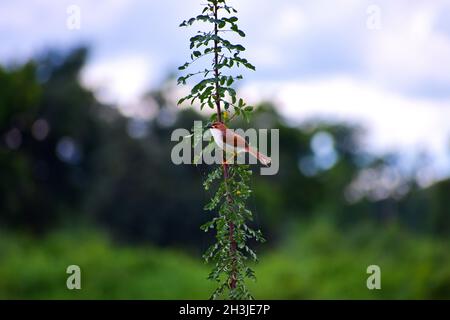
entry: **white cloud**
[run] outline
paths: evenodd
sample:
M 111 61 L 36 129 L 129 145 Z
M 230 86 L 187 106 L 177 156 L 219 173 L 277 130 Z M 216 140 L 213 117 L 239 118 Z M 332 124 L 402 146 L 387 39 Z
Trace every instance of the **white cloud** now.
M 382 7 L 383 21 L 383 30 L 368 35 L 366 48 L 365 61 L 367 68 L 368 76 L 379 82 L 389 85 L 394 88 L 409 89 L 424 86 L 430 83 L 450 86 L 450 39 L 437 31 L 435 25 L 439 13 L 445 2 L 425 2 L 418 5 L 397 7 L 393 12 L 389 11 L 389 6 Z
M 316 72 L 326 73 L 328 67 L 330 76 L 336 70 L 342 71 L 347 67 L 349 72 L 357 72 L 363 77 L 396 92 L 414 93 L 418 89 L 424 91 L 436 89 L 442 91 L 446 86 L 450 86 L 450 39 L 447 34 L 441 33 L 437 24 L 442 14 L 449 11 L 450 7 L 448 1 L 414 1 L 401 0 L 397 1 L 381 0 L 375 2 L 367 0 L 343 0 L 330 2 L 325 0 L 310 1 L 280 0 L 276 4 L 254 0 L 248 0 L 237 4 L 241 11 L 241 20 L 249 32 L 248 49 L 260 70 L 269 69 L 273 72 L 284 72 L 296 70 L 306 77 L 314 77 Z M 367 8 L 375 3 L 381 10 L 381 30 L 373 31 L 366 28 Z M 319 58 L 330 57 L 331 63 L 321 68 Z M 349 53 L 354 61 L 348 61 Z
M 261 65 L 265 67 L 265 68 L 272 67 L 272 68 L 281 66 L 285 63 L 284 59 L 284 55 L 282 51 L 278 47 L 267 44 L 261 44 L 263 45 L 253 46 L 251 51 L 246 54 L 252 63 L 256 65 Z
M 89 29 L 94 32 L 98 32 L 106 30 L 113 24 L 115 23 L 130 10 L 137 0 L 98 0 L 94 1 L 90 0 L 64 0 L 67 5 L 74 4 L 79 6 L 82 10 L 82 15 L 84 22 L 84 28 Z
M 66 9 L 73 4 L 81 8 L 81 19 L 85 28 L 94 31 L 107 28 L 125 13 L 127 9 L 131 7 L 135 0 L 99 0 L 95 1 L 85 0 L 62 0 L 57 2 L 50 0 L 15 0 L 17 1 L 2 2 L 0 6 L 0 27 L 7 27 L 17 32 L 32 31 L 35 36 L 41 34 L 54 34 L 67 31 L 65 22 L 68 16 Z
M 91 63 L 83 70 L 81 79 L 84 85 L 94 88 L 99 98 L 102 102 L 123 105 L 136 103 L 139 99 L 149 88 L 152 78 L 154 67 L 151 61 L 155 61 L 146 56 L 135 54 L 130 54 L 123 56 L 119 56 Z
M 14 1 L 0 1 L 0 39 L 3 44 L 0 48 L 0 61 L 10 61 L 15 58 L 15 62 L 27 60 L 39 50 L 47 49 L 48 46 L 60 47 L 73 45 L 82 41 L 89 40 L 96 36 L 104 36 L 107 31 L 125 15 L 137 0 L 62 0 L 58 1 L 46 0 L 16 0 Z M 72 5 L 80 6 L 80 30 L 72 31 L 67 28 L 67 20 L 70 16 L 66 9 Z
M 307 24 L 306 16 L 302 9 L 297 5 L 287 5 L 282 7 L 274 20 L 275 25 L 271 32 L 274 37 L 278 38 L 280 37 L 286 39 L 299 36 L 304 31 Z
M 268 98 L 279 103 L 281 113 L 288 121 L 296 123 L 312 119 L 362 124 L 368 129 L 368 134 L 365 144 L 366 150 L 377 153 L 384 153 L 393 151 L 414 154 L 420 151 L 426 151 L 435 156 L 443 172 L 450 174 L 450 125 L 449 121 L 450 117 L 449 101 L 419 100 L 396 94 L 364 83 L 357 79 L 342 76 L 338 77 L 308 81 L 262 82 L 248 85 L 242 89 L 242 94 L 253 102 Z

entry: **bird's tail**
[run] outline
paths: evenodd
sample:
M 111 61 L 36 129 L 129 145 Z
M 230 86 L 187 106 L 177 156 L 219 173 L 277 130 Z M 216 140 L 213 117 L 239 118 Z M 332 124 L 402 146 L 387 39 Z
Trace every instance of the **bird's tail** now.
M 271 162 L 271 158 L 250 147 L 249 146 L 248 151 L 249 153 L 256 158 L 265 166 L 269 166 L 269 165 Z

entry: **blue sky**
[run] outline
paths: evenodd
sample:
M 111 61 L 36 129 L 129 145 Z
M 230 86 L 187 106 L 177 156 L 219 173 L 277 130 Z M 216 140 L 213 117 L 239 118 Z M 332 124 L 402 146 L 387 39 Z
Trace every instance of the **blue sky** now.
M 369 151 L 384 153 L 397 150 L 413 158 L 419 151 L 426 151 L 433 155 L 435 175 L 441 176 L 450 174 L 450 0 L 385 0 L 375 1 L 357 0 L 315 1 L 287 0 L 235 0 L 231 2 L 240 12 L 241 27 L 248 33 L 244 43 L 247 48 L 247 55 L 257 67 L 257 72 L 245 73 L 246 79 L 240 87 L 240 93 L 253 103 L 267 98 L 278 102 L 280 111 L 290 122 L 297 123 L 313 117 L 333 121 L 361 122 L 368 130 L 367 138 L 363 143 Z M 83 42 L 92 45 L 92 56 L 82 78 L 87 85 L 96 89 L 101 99 L 120 104 L 124 114 L 135 116 L 150 116 L 139 107 L 140 96 L 150 88 L 157 86 L 171 72 L 188 57 L 188 37 L 195 31 L 178 28 L 180 21 L 198 13 L 201 1 L 195 0 L 14 0 L 2 0 L 0 4 L 0 61 L 4 63 L 20 62 L 49 47 L 67 48 Z M 69 30 L 66 26 L 68 15 L 66 11 L 70 5 L 77 5 L 81 10 L 81 30 Z

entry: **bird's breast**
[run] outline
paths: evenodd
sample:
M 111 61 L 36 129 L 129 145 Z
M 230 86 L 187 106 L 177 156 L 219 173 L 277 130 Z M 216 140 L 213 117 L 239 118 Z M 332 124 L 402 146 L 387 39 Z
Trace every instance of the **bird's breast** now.
M 221 131 L 217 129 L 214 128 L 210 129 L 210 130 L 215 142 L 219 147 L 223 149 L 223 136 Z

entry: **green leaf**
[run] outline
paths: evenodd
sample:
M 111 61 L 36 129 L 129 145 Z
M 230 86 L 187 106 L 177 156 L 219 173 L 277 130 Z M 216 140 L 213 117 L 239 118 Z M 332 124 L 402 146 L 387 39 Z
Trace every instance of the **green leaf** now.
M 189 65 L 189 63 L 185 63 L 185 64 L 179 67 L 178 66 L 178 70 L 185 70 Z
M 236 97 L 236 91 L 232 88 L 224 88 L 227 90 L 231 97 Z
M 251 64 L 247 62 L 248 63 L 244 63 L 244 64 L 247 68 L 252 70 L 255 71 L 255 66 L 254 66 Z
M 243 110 L 242 113 L 243 116 L 246 122 L 249 123 L 250 119 L 249 114 L 247 111 Z
M 213 219 L 213 220 L 207 222 L 200 227 L 200 229 L 206 232 L 211 228 L 215 227 L 214 226 L 215 220 L 217 219 Z

